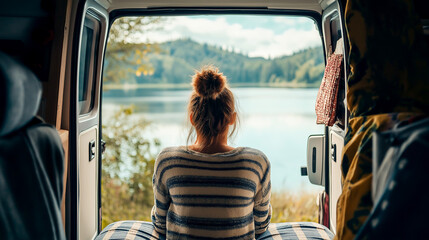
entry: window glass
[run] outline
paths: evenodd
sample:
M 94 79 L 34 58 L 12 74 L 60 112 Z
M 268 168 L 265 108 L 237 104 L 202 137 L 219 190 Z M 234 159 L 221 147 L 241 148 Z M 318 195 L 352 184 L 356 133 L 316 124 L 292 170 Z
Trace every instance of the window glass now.
M 96 53 L 99 34 L 99 23 L 94 17 L 87 16 L 85 19 L 82 34 L 80 53 L 79 67 L 78 82 L 79 83 L 78 88 L 79 114 L 85 114 L 91 111 L 93 107 L 94 103 L 95 87 L 95 82 L 96 73 L 95 69 L 96 63 Z
M 345 126 L 346 116 L 346 108 L 344 103 L 345 95 L 345 78 L 344 80 L 345 75 L 342 70 L 341 72 L 338 91 L 337 102 L 336 117 L 335 124 L 339 127 L 344 130 Z M 335 52 L 337 44 L 337 41 L 341 38 L 342 38 L 340 21 L 338 17 L 338 16 L 333 19 L 332 19 L 330 23 L 331 39 L 331 43 L 332 49 L 330 49 L 331 52 Z

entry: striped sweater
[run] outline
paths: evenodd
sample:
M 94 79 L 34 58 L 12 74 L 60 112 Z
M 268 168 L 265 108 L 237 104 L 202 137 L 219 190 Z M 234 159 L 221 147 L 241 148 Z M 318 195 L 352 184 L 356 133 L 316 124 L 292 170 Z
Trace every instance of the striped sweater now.
M 234 239 L 254 239 L 256 235 L 261 234 L 267 230 L 271 217 L 270 197 L 271 193 L 270 172 L 270 163 L 264 154 L 256 149 L 240 147 L 226 153 L 210 154 L 199 153 L 183 147 L 172 147 L 162 150 L 156 161 L 153 182 L 155 202 L 152 212 L 152 220 L 155 230 L 162 234 L 166 234 L 167 239 L 209 239 L 213 238 Z

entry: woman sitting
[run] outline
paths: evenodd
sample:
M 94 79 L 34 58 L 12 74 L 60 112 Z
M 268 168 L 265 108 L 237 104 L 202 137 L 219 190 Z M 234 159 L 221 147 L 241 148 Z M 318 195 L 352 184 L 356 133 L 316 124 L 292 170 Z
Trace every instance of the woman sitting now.
M 205 67 L 194 75 L 192 80 L 193 90 L 188 107 L 189 119 L 192 126 L 188 141 L 194 128 L 197 136 L 193 145 L 167 148 L 161 151 L 156 161 L 153 182 L 155 204 L 152 210 L 152 221 L 155 229 L 158 233 L 166 235 L 167 239 L 199 239 L 218 238 L 253 239 L 267 230 L 271 216 L 270 197 L 271 193 L 270 174 L 270 163 L 266 157 L 261 151 L 246 147 L 240 147 L 234 148 L 228 145 L 228 137 L 236 130 L 237 117 L 233 94 L 227 85 L 226 77 L 215 67 Z M 232 126 L 231 134 L 228 134 Z

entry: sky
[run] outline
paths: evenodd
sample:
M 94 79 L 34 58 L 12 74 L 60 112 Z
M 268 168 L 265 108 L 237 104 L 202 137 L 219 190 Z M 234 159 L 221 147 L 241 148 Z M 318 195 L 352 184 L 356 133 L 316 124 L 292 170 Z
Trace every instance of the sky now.
M 321 39 L 315 25 L 313 20 L 305 17 L 264 16 L 238 15 L 203 15 L 199 16 L 179 16 L 167 17 L 161 29 L 157 30 L 153 30 L 148 33 L 142 34 L 140 38 L 147 42 L 156 42 L 160 43 L 178 39 L 189 38 L 201 43 L 218 46 L 254 57 L 272 58 L 291 54 L 305 48 L 317 46 L 321 46 Z

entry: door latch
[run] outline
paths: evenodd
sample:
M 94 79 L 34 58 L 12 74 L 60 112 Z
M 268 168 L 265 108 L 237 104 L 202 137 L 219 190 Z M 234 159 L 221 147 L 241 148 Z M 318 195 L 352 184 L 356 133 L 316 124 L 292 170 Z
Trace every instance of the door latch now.
M 106 149 L 106 143 L 102 138 L 101 143 L 101 154 L 105 154 L 104 153 Z
M 301 176 L 308 176 L 307 167 L 303 166 L 301 168 Z
M 335 144 L 333 144 L 331 149 L 331 156 L 333 161 L 336 162 L 337 160 L 337 145 Z
M 89 142 L 89 161 L 91 161 L 95 158 L 96 152 L 96 145 L 95 140 L 91 140 L 93 141 Z

